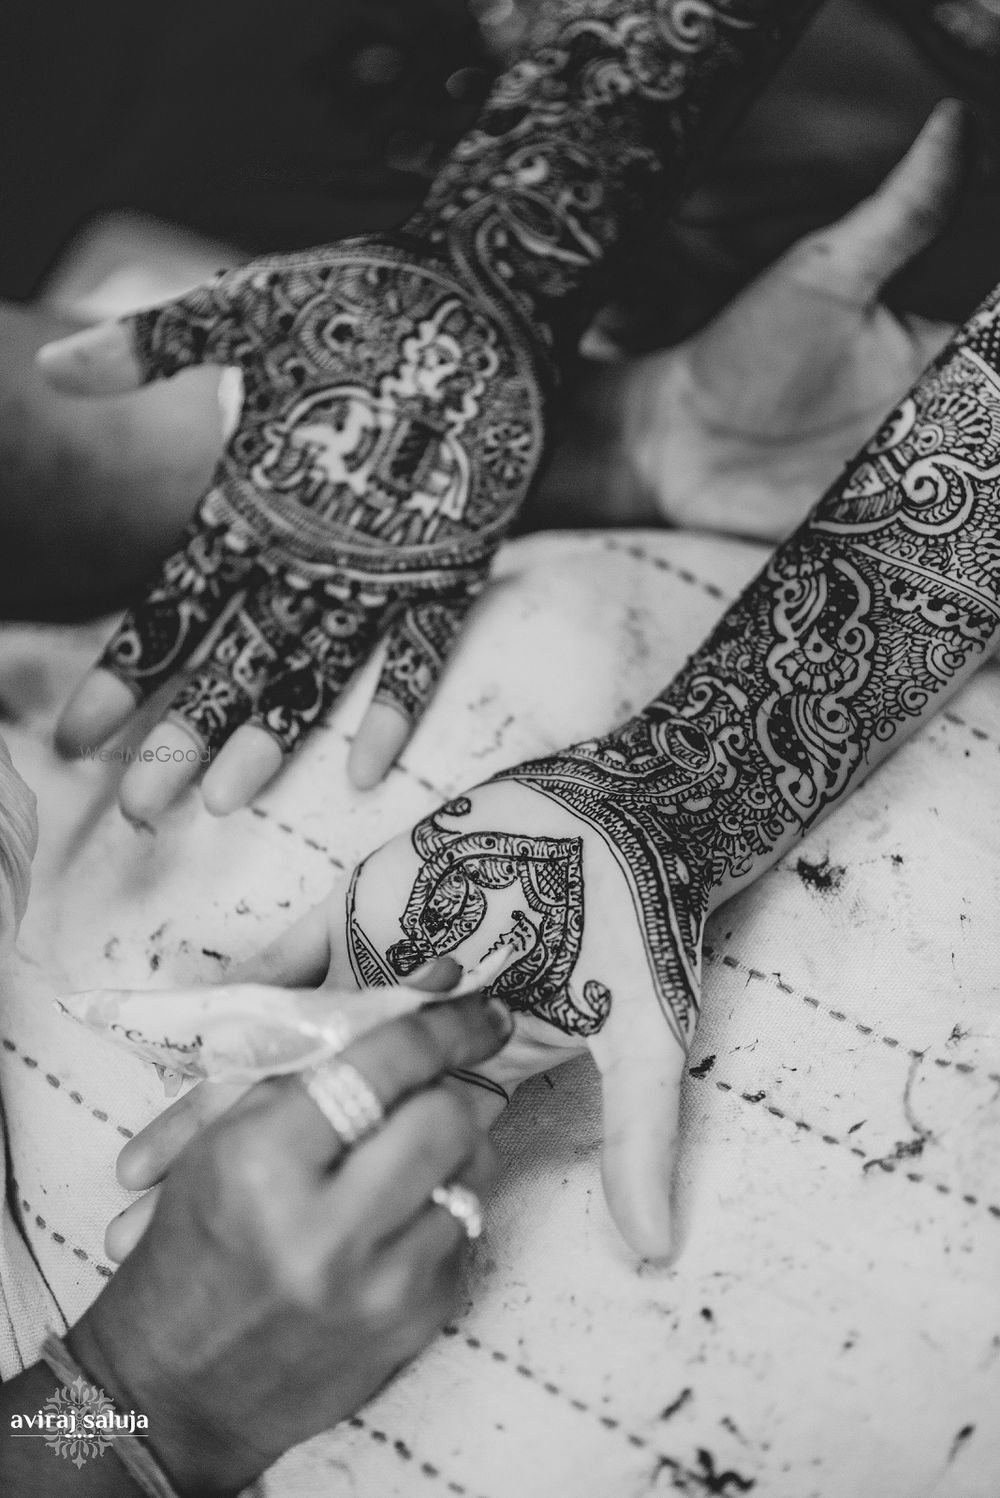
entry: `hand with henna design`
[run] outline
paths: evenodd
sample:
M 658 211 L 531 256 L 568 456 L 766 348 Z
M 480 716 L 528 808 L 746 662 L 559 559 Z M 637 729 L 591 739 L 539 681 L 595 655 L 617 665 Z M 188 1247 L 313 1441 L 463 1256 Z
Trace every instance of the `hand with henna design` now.
M 243 802 L 329 708 L 382 636 L 388 645 L 373 708 L 355 746 L 353 767 L 360 784 L 381 778 L 423 706 L 538 461 L 542 429 L 538 385 L 529 349 L 501 327 L 446 270 L 386 241 L 363 240 L 306 255 L 254 262 L 183 298 L 78 341 L 76 355 L 106 388 L 166 377 L 202 361 L 237 366 L 243 383 L 241 416 L 181 550 L 166 562 L 144 605 L 127 616 L 105 650 L 100 677 L 88 679 L 61 730 L 71 744 L 104 734 L 186 665 L 191 668 L 169 711 L 181 744 L 224 751 L 208 776 L 205 800 L 219 813 Z M 136 816 L 156 814 L 158 797 L 144 805 L 141 788 L 129 807 Z M 178 790 L 155 765 L 162 789 Z
M 479 1074 L 484 1108 L 499 1108 L 512 1085 L 586 1047 L 602 1072 L 605 1128 L 604 1179 L 612 1213 L 634 1249 L 658 1258 L 672 1251 L 670 1191 L 682 1070 L 701 1005 L 700 960 L 706 915 L 767 868 L 960 686 L 1000 641 L 1000 286 L 936 360 L 793 536 L 780 547 L 680 673 L 642 713 L 608 735 L 503 772 L 380 849 L 264 958 L 259 978 L 293 984 L 323 979 L 366 986 L 394 981 L 430 958 L 451 956 L 467 967 L 501 943 L 512 957 L 493 987 L 519 1016 L 513 1042 Z M 175 1148 L 223 1098 L 196 1091 L 128 1146 L 126 1184 L 146 1187 L 163 1175 Z
M 811 0 L 541 0 L 523 40 L 523 51 L 495 86 L 477 126 L 447 162 L 419 213 L 398 233 L 253 263 L 178 301 L 52 344 L 38 356 L 51 382 L 70 394 L 119 394 L 201 363 L 236 366 L 244 380 L 240 419 L 183 547 L 167 560 L 143 602 L 128 615 L 62 717 L 58 742 L 69 753 L 100 742 L 129 719 L 138 703 L 186 672 L 162 725 L 122 782 L 122 806 L 138 821 L 154 819 L 192 776 L 191 740 L 215 756 L 203 789 L 208 808 L 224 814 L 249 800 L 339 696 L 359 664 L 385 638 L 385 661 L 373 704 L 352 747 L 351 777 L 365 787 L 385 774 L 426 702 L 498 545 L 524 497 L 542 454 L 549 392 L 591 316 L 611 261 L 650 208 L 678 194 L 694 161 L 775 65 L 817 6 Z

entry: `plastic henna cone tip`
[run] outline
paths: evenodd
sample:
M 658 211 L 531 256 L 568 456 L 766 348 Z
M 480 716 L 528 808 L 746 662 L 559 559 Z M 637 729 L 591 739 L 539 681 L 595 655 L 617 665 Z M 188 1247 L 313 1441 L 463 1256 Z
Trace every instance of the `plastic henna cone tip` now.
M 61 1012 L 149 1062 L 189 1078 L 250 1083 L 267 1077 L 294 1073 L 326 1063 L 367 1031 L 422 1006 L 428 999 L 426 992 L 403 986 L 349 993 L 320 989 L 293 990 L 250 984 L 170 990 L 92 990 L 68 994 L 55 1001 Z
M 447 995 L 449 999 L 464 997 L 487 988 L 509 967 L 519 954 L 515 945 L 507 942 L 501 942 L 489 951 L 466 971 L 460 982 Z

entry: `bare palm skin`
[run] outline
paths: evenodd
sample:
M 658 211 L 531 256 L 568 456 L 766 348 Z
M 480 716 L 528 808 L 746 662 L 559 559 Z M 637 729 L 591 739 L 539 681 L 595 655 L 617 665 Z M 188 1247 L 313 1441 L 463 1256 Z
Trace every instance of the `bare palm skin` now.
M 884 285 L 943 229 L 962 186 L 962 172 L 947 103 L 936 110 L 904 159 L 873 196 L 830 227 L 799 242 L 730 304 L 707 328 L 676 348 L 625 361 L 599 364 L 581 377 L 558 450 L 535 502 L 535 516 L 549 523 L 669 524 L 776 541 L 789 535 L 842 465 L 948 339 L 952 328 L 920 317 L 899 317 L 880 300 Z

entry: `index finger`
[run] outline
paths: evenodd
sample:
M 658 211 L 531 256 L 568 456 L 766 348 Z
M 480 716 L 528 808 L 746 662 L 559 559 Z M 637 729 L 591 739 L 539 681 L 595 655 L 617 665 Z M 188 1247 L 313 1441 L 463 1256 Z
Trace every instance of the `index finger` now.
M 337 1059 L 350 1064 L 368 1084 L 386 1115 L 409 1097 L 438 1082 L 453 1068 L 475 1065 L 498 1052 L 510 1037 L 514 1022 L 502 1002 L 477 996 L 439 1002 L 371 1030 L 347 1047 Z M 334 1129 L 297 1078 L 261 1083 L 240 1100 L 233 1112 L 267 1114 L 267 1147 L 324 1173 L 344 1148 Z

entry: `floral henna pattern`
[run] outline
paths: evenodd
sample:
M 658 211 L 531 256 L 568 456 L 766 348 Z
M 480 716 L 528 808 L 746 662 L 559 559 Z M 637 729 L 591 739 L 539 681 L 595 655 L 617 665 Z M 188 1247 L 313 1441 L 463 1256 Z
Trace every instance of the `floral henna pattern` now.
M 776 553 L 670 685 L 640 714 L 612 733 L 501 773 L 495 781 L 523 784 L 556 802 L 604 839 L 627 881 L 662 1013 L 679 1042 L 686 1047 L 697 1020 L 703 924 L 714 895 L 764 868 L 843 795 L 895 738 L 914 726 L 1000 640 L 1000 287 L 933 365 L 802 526 Z M 405 939 L 389 950 L 390 974 L 403 971 L 399 964 L 457 948 L 469 920 L 480 923 L 490 888 L 488 849 L 502 850 L 508 871 L 530 858 L 532 888 L 554 887 L 566 860 L 562 842 L 490 833 L 463 838 L 430 819 L 414 833 L 414 847 L 423 861 L 401 921 Z M 536 991 L 517 989 L 518 1003 L 570 1033 L 594 1034 L 611 1001 L 592 981 L 581 990 L 594 1025 L 581 1026 L 579 1011 L 553 1009 L 545 980 L 557 972 L 560 991 L 571 995 L 583 930 L 584 887 L 564 878 L 557 890 L 571 889 L 579 919 L 551 930 Z M 549 887 L 541 884 L 539 859 L 549 868 Z
M 379 695 L 414 717 L 429 699 L 447 652 L 485 578 L 492 552 L 515 514 L 541 454 L 542 420 L 532 354 L 477 308 L 443 268 L 417 266 L 399 249 L 363 244 L 265 262 L 225 277 L 226 294 L 195 293 L 194 303 L 233 325 L 231 338 L 204 311 L 191 318 L 180 304 L 138 315 L 139 348 L 150 373 L 174 372 L 195 352 L 239 362 L 244 382 L 242 417 L 183 550 L 167 562 L 144 607 L 127 617 L 105 651 L 103 664 L 144 695 L 156 689 L 198 648 L 227 609 L 219 641 L 173 703 L 172 714 L 214 747 L 244 720 L 265 726 L 286 750 L 325 712 L 384 632 L 391 641 Z
M 288 751 L 325 712 L 377 641 L 388 632 L 388 660 L 376 695 L 413 720 L 427 703 L 460 627 L 537 469 L 543 448 L 545 403 L 562 358 L 573 352 L 599 298 L 605 263 L 642 213 L 670 199 L 706 142 L 761 83 L 816 7 L 808 0 L 544 0 L 534 8 L 523 55 L 496 84 L 476 128 L 448 161 L 420 212 L 400 233 L 253 263 L 164 307 L 131 318 L 136 355 L 145 379 L 163 378 L 202 361 L 237 365 L 243 376 L 242 415 L 190 536 L 110 642 L 101 663 L 144 698 L 203 650 L 209 650 L 173 704 L 172 715 L 213 748 L 243 722 L 259 724 Z

